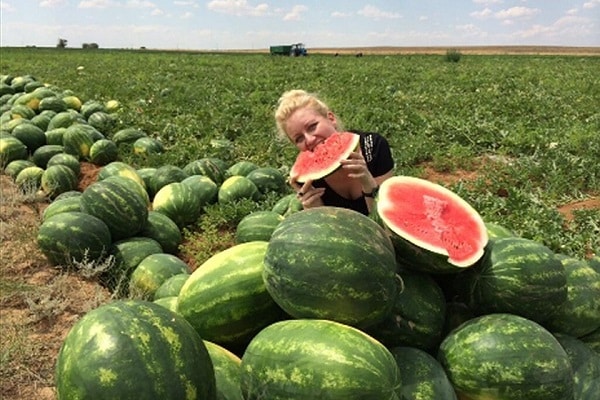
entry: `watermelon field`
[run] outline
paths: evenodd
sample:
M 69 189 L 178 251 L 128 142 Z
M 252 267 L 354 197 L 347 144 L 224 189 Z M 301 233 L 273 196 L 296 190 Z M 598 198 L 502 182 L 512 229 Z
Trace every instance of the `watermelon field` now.
M 364 56 L 321 54 L 292 58 L 258 54 L 95 49 L 1 48 L 0 67 L 0 195 L 0 399 L 158 398 L 167 399 L 501 399 L 587 400 L 600 391 L 600 113 L 600 57 L 587 55 L 464 54 L 455 63 L 440 54 L 368 54 Z M 369 217 L 328 207 L 303 211 L 286 181 L 297 149 L 276 136 L 273 114 L 279 95 L 294 87 L 320 94 L 348 129 L 382 133 L 390 143 L 397 176 L 415 177 L 449 190 L 469 205 L 481 231 L 475 242 L 483 256 L 461 267 L 400 235 L 384 213 L 374 210 Z

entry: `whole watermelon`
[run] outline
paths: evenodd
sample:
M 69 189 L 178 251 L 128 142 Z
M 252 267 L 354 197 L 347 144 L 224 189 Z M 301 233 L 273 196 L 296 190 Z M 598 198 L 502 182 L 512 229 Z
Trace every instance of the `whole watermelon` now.
M 143 301 L 112 301 L 87 313 L 72 327 L 62 345 L 57 359 L 55 378 L 58 400 L 85 399 L 179 400 L 194 399 L 217 400 L 214 369 L 209 354 L 201 338 L 181 316 L 159 305 Z
M 295 213 L 285 218 L 272 233 L 265 257 L 265 265 L 263 276 L 267 289 L 275 301 L 288 313 L 296 318 L 308 318 L 329 319 L 349 325 L 365 328 L 381 321 L 391 311 L 398 292 L 394 251 L 392 243 L 383 228 L 370 218 L 353 210 L 334 207 L 318 207 Z
M 241 367 L 241 387 L 245 400 L 305 400 L 309 399 L 330 400 L 357 400 L 361 399 L 394 400 L 400 399 L 401 376 L 395 360 L 387 348 L 362 331 L 349 326 L 328 320 L 310 319 L 298 319 L 277 322 L 265 328 L 255 336 L 243 353 Z
M 113 241 L 119 240 L 134 236 L 143 230 L 147 222 L 148 214 L 148 208 L 147 199 L 142 196 L 141 191 L 131 190 L 131 185 L 126 181 L 130 178 L 115 176 L 111 180 L 107 179 L 100 181 L 96 181 L 85 189 L 81 197 L 81 207 L 82 211 L 99 218 L 105 222 L 111 232 Z M 119 180 L 125 180 L 120 183 Z
M 53 265 L 70 265 L 75 262 L 99 260 L 108 255 L 111 244 L 111 237 L 109 229 L 103 221 L 96 217 L 82 212 L 74 211 L 70 211 L 57 214 L 44 220 L 38 231 L 37 238 L 37 244 L 43 253 Z
M 573 399 L 573 373 L 567 354 L 553 335 L 537 323 L 517 315 L 502 313 L 495 313 L 471 319 L 454 330 L 444 339 L 439 348 L 438 357 L 459 397 L 469 399 L 508 400 L 560 400 Z

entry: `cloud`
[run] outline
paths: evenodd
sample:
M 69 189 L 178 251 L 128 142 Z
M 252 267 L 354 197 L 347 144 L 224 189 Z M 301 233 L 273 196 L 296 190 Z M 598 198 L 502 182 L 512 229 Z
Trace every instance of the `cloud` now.
M 395 13 L 383 11 L 376 7 L 371 5 L 367 5 L 357 12 L 358 14 L 368 18 L 375 19 L 392 19 L 401 18 L 401 15 L 399 13 Z
M 514 33 L 514 36 L 520 38 L 526 38 L 542 37 L 549 38 L 558 37 L 562 38 L 567 37 L 579 38 L 593 34 L 594 24 L 592 19 L 578 16 L 567 15 L 560 18 L 550 25 L 544 25 L 536 24 L 527 29 L 521 30 Z M 577 45 L 577 43 L 573 43 L 573 45 Z
M 335 18 L 346 18 L 351 16 L 353 14 L 351 13 L 337 11 L 335 11 L 331 13 L 331 16 Z
M 41 0 L 39 6 L 42 8 L 52 8 L 64 5 L 66 5 L 66 0 L 43 0 L 42 2 Z
M 149 1 L 132 0 L 128 0 L 130 1 L 127 1 L 125 7 L 130 8 L 155 8 L 156 6 L 155 4 Z
M 17 10 L 11 5 L 9 3 L 1 2 L 0 5 L 0 10 L 2 10 L 4 12 L 13 12 Z
M 239 16 L 262 16 L 268 14 L 269 10 L 268 4 L 264 3 L 259 4 L 256 6 L 250 6 L 246 0 L 214 0 L 207 3 L 207 8 L 212 11 Z
M 84 8 L 82 9 L 93 8 L 108 8 L 118 6 L 118 4 L 113 1 L 109 0 L 84 0 L 86 1 L 82 1 L 78 4 L 78 8 Z
M 483 19 L 487 18 L 493 14 L 491 13 L 493 13 L 491 9 L 486 7 L 486 8 L 480 11 L 475 11 L 469 14 L 472 17 L 479 19 Z
M 502 10 L 494 14 L 496 18 L 500 19 L 521 18 L 530 17 L 539 13 L 541 11 L 537 8 L 519 7 L 513 7 L 511 8 Z
M 308 10 L 309 9 L 305 6 L 301 5 L 297 5 L 293 7 L 291 11 L 286 14 L 283 18 L 284 21 L 299 20 L 300 20 L 302 16 L 301 14 Z
M 161 16 L 165 14 L 161 9 L 155 8 L 151 13 L 152 16 Z
M 595 8 L 595 7 L 600 5 L 600 0 L 593 0 L 586 2 L 583 4 L 583 8 L 586 9 L 590 9 Z

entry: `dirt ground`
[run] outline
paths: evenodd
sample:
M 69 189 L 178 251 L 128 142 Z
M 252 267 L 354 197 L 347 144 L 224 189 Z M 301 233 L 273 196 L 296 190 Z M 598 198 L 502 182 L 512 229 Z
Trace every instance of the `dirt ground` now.
M 48 202 L 25 197 L 21 194 L 8 176 L 0 174 L 0 243 L 0 400 L 48 400 L 57 398 L 53 386 L 54 365 L 60 347 L 69 330 L 78 319 L 88 311 L 110 300 L 110 293 L 96 282 L 75 274 L 65 272 L 50 266 L 35 244 L 42 213 Z M 451 174 L 440 174 L 429 168 L 425 168 L 425 178 L 442 183 L 450 183 L 460 179 L 474 179 L 476 172 L 456 171 Z M 560 210 L 569 216 L 573 209 L 590 208 L 600 209 L 600 198 L 595 198 L 587 201 L 566 205 Z M 80 181 L 80 189 L 84 188 L 96 179 L 98 169 L 88 164 L 82 164 L 82 173 Z

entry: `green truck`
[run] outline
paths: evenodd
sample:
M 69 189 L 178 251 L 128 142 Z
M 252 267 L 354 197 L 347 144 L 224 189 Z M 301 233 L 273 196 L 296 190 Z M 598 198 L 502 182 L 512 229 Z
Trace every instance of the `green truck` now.
M 272 55 L 295 56 L 293 57 L 301 56 L 305 56 L 308 54 L 306 49 L 303 43 L 295 43 L 297 44 L 285 45 L 280 45 L 270 46 L 270 54 Z

